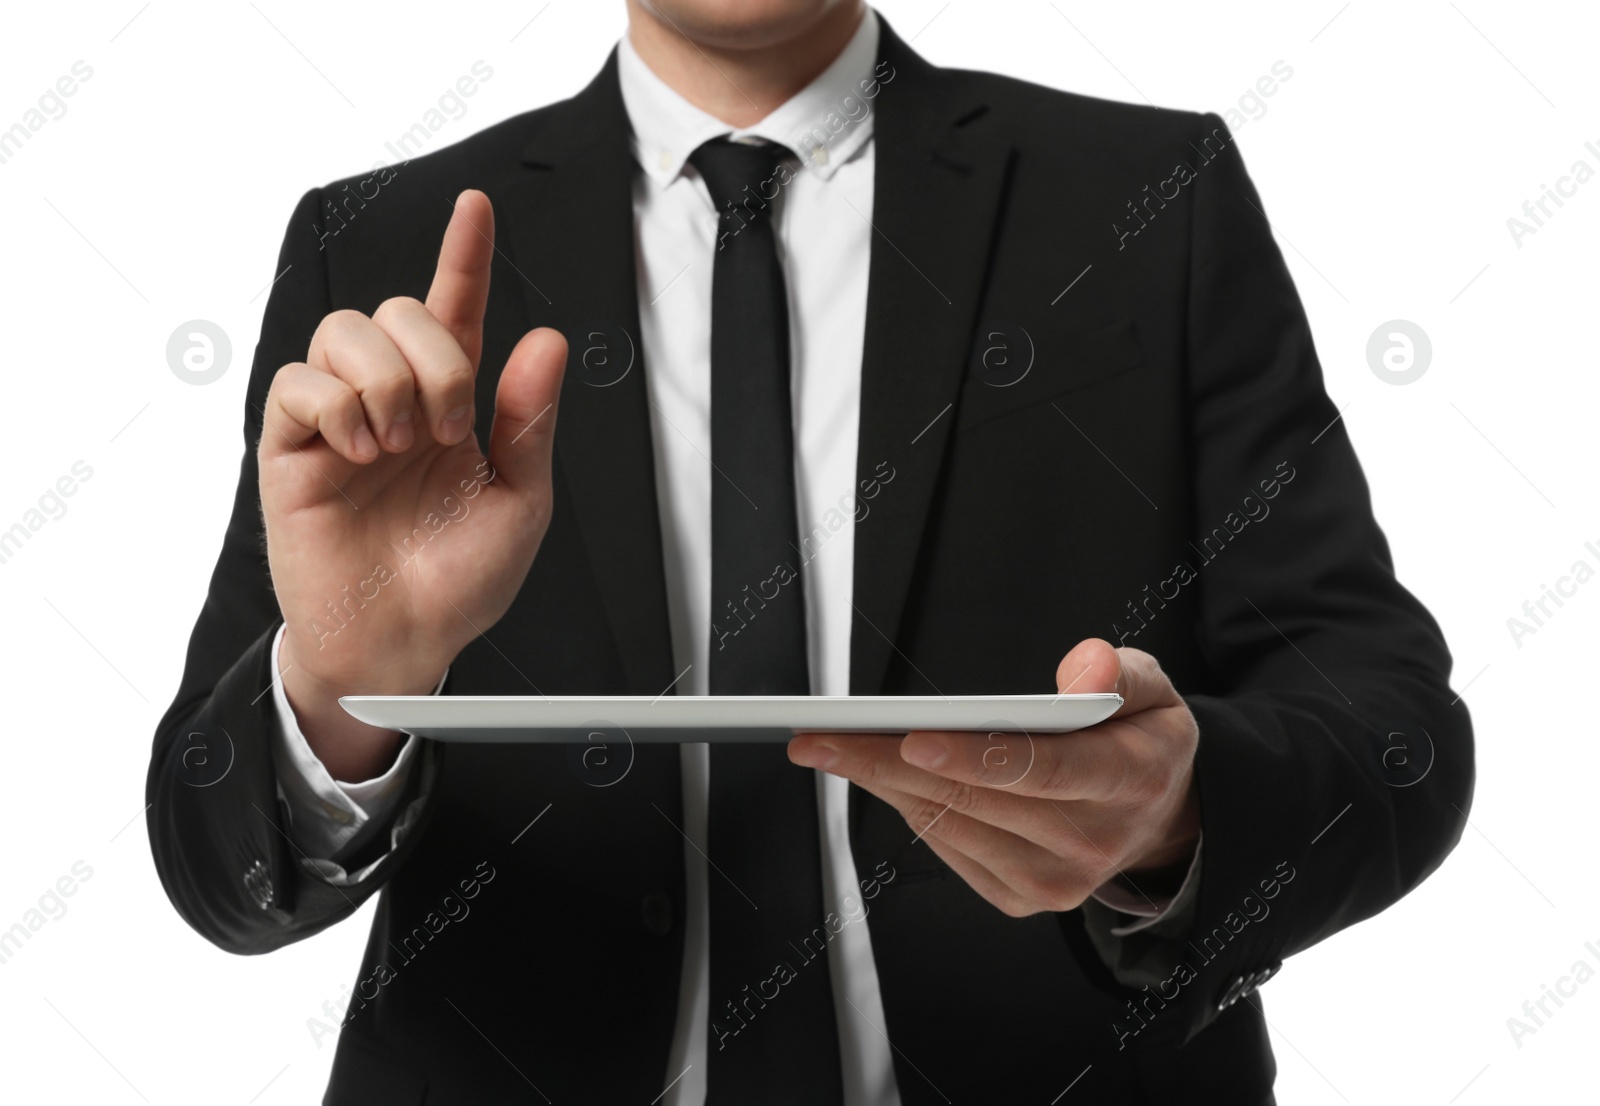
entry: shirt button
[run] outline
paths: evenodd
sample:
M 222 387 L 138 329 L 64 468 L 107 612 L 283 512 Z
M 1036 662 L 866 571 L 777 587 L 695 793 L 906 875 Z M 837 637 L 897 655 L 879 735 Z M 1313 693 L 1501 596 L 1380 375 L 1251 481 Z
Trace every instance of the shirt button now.
M 663 171 L 667 171 L 672 167 L 673 159 L 670 152 L 666 150 L 662 150 L 659 155 L 658 160 L 659 167 Z
M 812 152 L 811 160 L 818 166 L 825 166 L 828 161 L 828 153 L 826 147 L 817 147 Z

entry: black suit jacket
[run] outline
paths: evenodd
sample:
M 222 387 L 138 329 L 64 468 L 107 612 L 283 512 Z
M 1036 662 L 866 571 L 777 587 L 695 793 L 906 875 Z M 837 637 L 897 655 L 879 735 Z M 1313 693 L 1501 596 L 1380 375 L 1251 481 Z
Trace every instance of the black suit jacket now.
M 1359 466 L 1323 387 L 1308 325 L 1238 151 L 1219 118 L 1091 100 L 992 75 L 932 68 L 884 27 L 876 128 L 876 174 L 859 445 L 862 481 L 893 471 L 857 528 L 850 669 L 854 694 L 1013 693 L 1048 691 L 1060 656 L 1089 635 L 1156 655 L 1197 716 L 1205 869 L 1191 933 L 1126 941 L 1111 966 L 1092 947 L 1080 911 L 1011 919 L 979 899 L 886 804 L 852 790 L 851 843 L 861 873 L 893 871 L 867 917 L 904 1103 L 1052 1101 L 1077 1076 L 1073 1102 L 1268 1101 L 1274 1066 L 1254 987 L 1293 953 L 1387 907 L 1430 873 L 1458 839 L 1474 780 L 1469 716 L 1447 685 L 1450 659 L 1433 619 L 1396 581 Z M 289 844 L 269 753 L 269 645 L 279 619 L 263 555 L 255 456 L 264 398 L 276 368 L 299 358 L 324 314 L 425 292 L 452 198 L 464 187 L 485 188 L 496 206 L 498 241 L 477 402 L 487 428 L 499 365 L 529 326 L 555 325 L 573 340 L 556 444 L 554 522 L 508 616 L 459 656 L 449 692 L 658 694 L 673 678 L 643 362 L 639 356 L 628 134 L 613 58 L 585 91 L 402 166 L 307 193 L 291 220 L 254 361 L 236 503 L 175 702 L 159 727 L 148 779 L 149 827 L 159 874 L 180 914 L 204 937 L 236 953 L 264 953 L 333 925 L 382 892 L 327 1099 L 328 1103 L 651 1102 L 664 1088 L 682 959 L 683 863 L 678 750 L 640 745 L 622 782 L 596 788 L 563 747 L 431 746 L 422 815 L 360 887 L 334 887 L 307 871 Z M 1135 957 L 1160 978 L 1142 989 L 1124 985 Z M 194 750 L 233 748 L 222 778 Z

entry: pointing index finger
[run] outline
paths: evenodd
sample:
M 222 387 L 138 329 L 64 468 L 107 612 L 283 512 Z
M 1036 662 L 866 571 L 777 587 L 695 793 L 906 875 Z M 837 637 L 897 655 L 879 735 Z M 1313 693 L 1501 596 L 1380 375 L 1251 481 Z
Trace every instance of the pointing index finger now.
M 428 309 L 453 335 L 476 371 L 481 356 L 483 323 L 490 283 L 491 263 L 494 251 L 494 217 L 491 203 L 483 192 L 468 189 L 454 201 L 454 210 L 441 244 L 435 274 L 425 302 Z

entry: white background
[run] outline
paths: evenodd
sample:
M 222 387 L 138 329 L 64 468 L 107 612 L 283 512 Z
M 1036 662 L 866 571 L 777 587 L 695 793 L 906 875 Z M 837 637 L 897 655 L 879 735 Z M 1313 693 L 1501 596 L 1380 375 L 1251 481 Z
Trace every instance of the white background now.
M 229 957 L 183 926 L 156 882 L 140 811 L 151 732 L 174 691 L 234 491 L 247 367 L 286 217 L 306 187 L 369 168 L 478 59 L 495 71 L 435 146 L 578 90 L 625 27 L 621 0 L 462 4 L 121 1 L 7 6 L 0 27 L 0 129 L 16 122 L 80 58 L 94 75 L 0 171 L 0 291 L 4 328 L 0 530 L 17 521 L 76 460 L 94 469 L 68 506 L 0 570 L 0 662 L 9 722 L 0 792 L 0 930 L 10 926 L 80 859 L 94 874 L 0 971 L 0 1095 L 10 1101 L 294 1104 L 319 1100 L 334 1045 L 314 1043 L 306 1023 L 353 978 L 372 908 L 334 931 L 262 959 Z M 1594 505 L 1598 179 L 1586 184 L 1518 247 L 1506 222 L 1581 159 L 1600 172 L 1600 95 L 1593 76 L 1600 21 L 1589 5 L 1322 1 L 1308 4 L 955 0 L 945 5 L 896 1 L 880 9 L 932 62 L 1001 72 L 1094 95 L 1225 112 L 1281 59 L 1294 73 L 1237 134 L 1313 323 L 1328 384 L 1363 458 L 1401 576 L 1443 622 L 1477 726 L 1479 784 L 1470 828 L 1441 872 L 1390 912 L 1293 959 L 1265 991 L 1285 1104 L 1567 1101 L 1588 1096 L 1600 1016 L 1600 980 L 1585 985 L 1534 1035 L 1514 1044 L 1506 1021 L 1581 958 L 1600 969 L 1600 887 L 1594 877 L 1597 753 L 1593 706 L 1600 581 L 1587 585 L 1519 648 L 1506 622 L 1580 558 L 1600 569 L 1600 510 Z M 209 387 L 180 383 L 165 363 L 168 334 L 191 318 L 213 319 L 233 337 L 234 367 Z M 1431 335 L 1435 359 L 1423 379 L 1402 388 L 1378 380 L 1365 358 L 1368 335 L 1390 318 L 1412 319 Z

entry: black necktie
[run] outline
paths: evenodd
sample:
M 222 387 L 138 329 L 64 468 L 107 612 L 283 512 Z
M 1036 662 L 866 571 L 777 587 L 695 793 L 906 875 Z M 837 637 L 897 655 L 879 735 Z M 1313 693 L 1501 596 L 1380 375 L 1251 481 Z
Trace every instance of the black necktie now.
M 787 296 L 771 218 L 787 148 L 716 139 L 699 147 L 689 159 L 704 179 L 719 213 L 713 276 L 711 357 L 712 595 L 709 689 L 713 695 L 810 694 L 793 460 Z M 824 917 L 815 773 L 790 764 L 783 745 L 721 745 L 711 748 L 708 826 L 711 1023 L 708 1041 L 708 1106 L 793 1103 L 815 1106 L 842 1101 L 842 1082 L 827 952 L 833 934 Z

